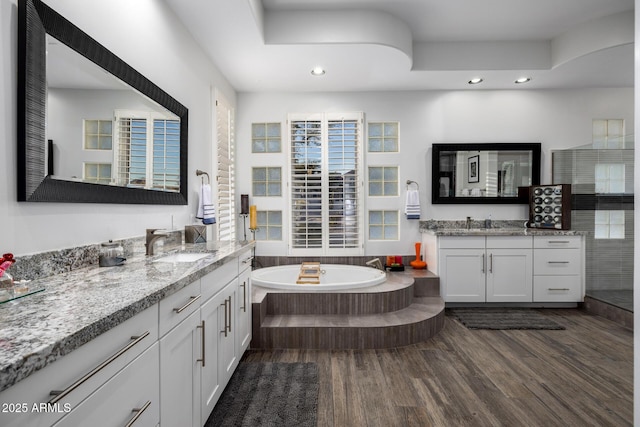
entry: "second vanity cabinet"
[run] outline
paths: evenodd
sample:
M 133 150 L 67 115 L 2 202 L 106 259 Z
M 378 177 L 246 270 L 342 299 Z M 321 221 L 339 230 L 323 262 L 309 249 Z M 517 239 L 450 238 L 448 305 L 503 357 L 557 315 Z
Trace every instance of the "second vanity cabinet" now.
M 445 301 L 456 302 L 532 302 L 532 237 L 482 236 L 469 236 L 457 237 L 445 236 L 440 238 L 440 272 L 441 284 Z
M 445 302 L 454 303 L 573 303 L 582 301 L 584 296 L 584 250 L 581 236 L 563 235 L 490 235 L 458 235 L 424 236 L 423 241 L 427 250 L 427 258 L 431 270 L 440 277 L 441 293 Z

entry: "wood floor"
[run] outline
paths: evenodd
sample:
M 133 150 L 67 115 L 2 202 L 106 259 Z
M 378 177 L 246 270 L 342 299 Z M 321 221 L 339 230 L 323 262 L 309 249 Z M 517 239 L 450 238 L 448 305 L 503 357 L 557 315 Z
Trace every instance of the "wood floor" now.
M 589 315 L 577 309 L 544 310 L 557 322 L 565 326 L 566 330 L 510 331 L 468 330 L 452 317 L 446 316 L 444 329 L 429 341 L 411 346 L 381 350 L 249 350 L 244 357 L 246 361 L 317 362 L 320 374 L 320 387 L 318 409 L 318 426 L 379 426 L 383 427 L 434 426 L 622 426 L 633 424 L 633 332 L 601 317 Z

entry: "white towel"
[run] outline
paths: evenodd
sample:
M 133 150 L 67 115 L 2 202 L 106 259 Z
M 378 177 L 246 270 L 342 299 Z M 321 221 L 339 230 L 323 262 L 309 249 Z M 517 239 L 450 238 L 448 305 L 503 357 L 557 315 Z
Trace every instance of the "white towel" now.
M 419 194 L 418 190 L 407 190 L 406 198 L 405 213 L 408 219 L 420 219 L 421 207 L 420 208 Z
M 200 195 L 198 207 L 198 211 L 196 217 L 197 218 L 202 220 L 203 224 L 212 224 L 216 223 L 215 214 L 215 209 L 212 203 L 211 186 L 208 184 L 201 184 Z

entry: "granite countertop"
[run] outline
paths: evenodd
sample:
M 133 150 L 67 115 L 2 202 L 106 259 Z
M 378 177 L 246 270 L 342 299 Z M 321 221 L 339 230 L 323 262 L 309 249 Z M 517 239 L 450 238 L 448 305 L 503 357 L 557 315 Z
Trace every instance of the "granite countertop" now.
M 135 315 L 207 274 L 227 262 L 229 258 L 253 246 L 253 242 L 208 242 L 200 244 L 183 244 L 152 257 L 137 253 L 121 266 L 99 268 L 97 264 L 54 276 L 33 280 L 29 285 L 43 285 L 46 290 L 0 305 L 0 391 L 4 390 L 33 373 Z M 183 252 L 210 253 L 206 257 L 194 262 L 152 262 L 156 259 L 176 251 Z
M 542 229 L 526 228 L 492 228 L 488 229 L 478 228 L 473 228 L 469 229 L 463 228 L 442 228 L 440 229 L 425 229 L 420 232 L 437 236 L 579 236 L 587 234 L 583 231 L 571 230 Z

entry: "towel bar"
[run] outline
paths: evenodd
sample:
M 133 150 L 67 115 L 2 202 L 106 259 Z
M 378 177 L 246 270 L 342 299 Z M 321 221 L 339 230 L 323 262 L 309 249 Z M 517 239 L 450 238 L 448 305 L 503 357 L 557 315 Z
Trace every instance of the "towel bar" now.
M 417 182 L 411 180 L 407 180 L 406 183 L 407 189 L 409 189 L 409 187 L 411 184 L 415 184 L 417 189 L 419 189 L 419 186 Z

